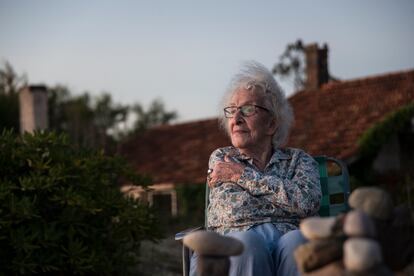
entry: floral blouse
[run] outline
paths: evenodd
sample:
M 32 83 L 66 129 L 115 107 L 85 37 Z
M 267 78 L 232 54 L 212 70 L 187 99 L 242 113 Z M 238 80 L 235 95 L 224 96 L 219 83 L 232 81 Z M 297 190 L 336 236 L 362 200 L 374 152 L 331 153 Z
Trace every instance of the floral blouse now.
M 240 153 L 238 149 L 232 147 L 218 148 L 210 155 L 209 168 L 213 168 L 216 161 L 223 161 L 226 154 L 232 161 L 246 165 L 244 171 L 237 182 L 228 182 L 220 183 L 210 190 L 207 218 L 208 229 L 223 234 L 234 231 L 245 231 L 255 225 L 270 222 L 283 234 L 291 230 L 298 228 L 300 219 L 317 214 L 322 194 L 319 182 L 318 164 L 311 156 L 299 149 L 288 148 L 276 150 L 263 171 L 258 170 L 249 157 Z

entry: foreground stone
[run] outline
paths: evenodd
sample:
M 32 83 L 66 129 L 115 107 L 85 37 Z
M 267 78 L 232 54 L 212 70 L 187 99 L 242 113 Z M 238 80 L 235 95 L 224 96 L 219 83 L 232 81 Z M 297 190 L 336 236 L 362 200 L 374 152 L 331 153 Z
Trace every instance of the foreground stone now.
M 183 243 L 188 247 L 200 255 L 219 256 L 231 256 L 240 255 L 243 251 L 243 244 L 238 240 L 234 238 L 225 236 L 219 234 L 214 232 L 204 231 L 197 231 L 184 236 Z
M 345 270 L 341 259 L 338 261 L 332 262 L 320 268 L 307 273 L 303 273 L 300 275 L 307 276 L 330 276 L 343 275 Z
M 349 204 L 352 208 L 360 210 L 364 212 L 373 218 L 382 220 L 386 220 L 390 219 L 393 211 L 393 203 L 391 197 L 388 193 L 381 189 L 376 187 L 361 187 L 352 192 L 349 198 Z
M 312 240 L 309 242 L 300 246 L 295 250 L 294 255 L 297 264 L 299 269 L 302 273 L 309 272 L 319 268 L 337 260 L 341 258 L 343 253 L 342 246 L 342 241 L 337 239 L 330 239 L 328 240 Z
M 343 249 L 344 253 L 344 257 L 343 259 L 345 267 L 347 270 L 356 272 L 361 271 L 366 271 L 372 269 L 372 268 L 381 264 L 382 260 L 381 248 L 378 242 L 373 240 L 362 238 L 351 238 L 345 241 Z
M 300 225 L 300 229 L 302 233 L 307 239 L 312 240 L 325 239 L 329 238 L 333 236 L 333 228 L 337 219 L 334 217 L 323 218 L 319 217 L 311 217 L 303 220 Z
M 344 232 L 347 236 L 356 237 L 368 237 L 372 238 L 376 237 L 376 230 L 375 225 L 371 218 L 360 210 L 355 210 L 350 212 L 346 216 L 344 226 Z

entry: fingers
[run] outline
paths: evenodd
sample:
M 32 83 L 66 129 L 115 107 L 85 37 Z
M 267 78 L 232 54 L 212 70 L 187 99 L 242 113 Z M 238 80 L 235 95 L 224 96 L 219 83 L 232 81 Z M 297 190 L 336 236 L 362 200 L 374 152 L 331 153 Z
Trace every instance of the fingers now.
M 218 171 L 222 170 L 221 169 L 221 167 L 216 165 L 212 168 L 214 169 L 209 169 L 207 173 L 207 183 L 210 188 L 215 188 L 213 187 L 217 186 L 219 180 L 218 179 Z M 223 161 L 222 163 L 224 163 Z
M 229 156 L 225 155 L 223 161 L 217 161 L 212 169 L 208 171 L 207 179 L 207 183 L 210 188 L 216 187 L 219 183 L 228 182 L 236 182 L 239 178 L 243 172 L 244 166 L 233 161 Z

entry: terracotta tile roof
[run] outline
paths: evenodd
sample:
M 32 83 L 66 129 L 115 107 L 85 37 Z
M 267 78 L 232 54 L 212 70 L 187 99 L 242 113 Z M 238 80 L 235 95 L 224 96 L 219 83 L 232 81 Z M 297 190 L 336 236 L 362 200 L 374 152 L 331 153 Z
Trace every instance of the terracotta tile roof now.
M 208 167 L 208 160 L 210 155 L 216 148 L 230 145 L 229 139 L 218 128 L 218 119 L 211 119 L 173 125 L 167 125 L 153 128 L 147 131 L 135 139 L 127 142 L 121 147 L 121 154 L 126 157 L 139 172 L 150 174 L 154 179 L 156 183 L 172 182 L 175 183 L 200 183 L 205 182 L 205 178 Z
M 295 123 L 291 133 L 288 145 L 294 147 L 302 148 L 314 155 L 324 154 L 346 160 L 356 155 L 358 150 L 357 141 L 366 130 L 380 121 L 388 114 L 409 103 L 414 101 L 414 70 L 380 76 L 335 83 L 328 83 L 316 91 L 303 91 L 294 95 L 289 99 L 294 109 L 295 117 Z
M 313 91 L 307 90 L 299 92 L 289 98 L 295 112 L 295 122 L 289 139 L 288 146 L 301 148 L 313 155 L 327 155 L 346 160 L 356 156 L 358 152 L 357 142 L 362 133 L 382 119 L 389 113 L 409 103 L 414 101 L 414 70 L 354 80 L 331 83 L 326 84 L 319 89 Z M 136 168 L 139 172 L 151 174 L 156 183 L 172 182 L 177 183 L 200 183 L 205 181 L 205 174 L 210 153 L 215 149 L 222 146 L 229 145 L 229 141 L 218 127 L 217 119 L 210 119 L 180 124 L 157 127 L 149 130 L 140 136 L 123 144 L 120 151 Z

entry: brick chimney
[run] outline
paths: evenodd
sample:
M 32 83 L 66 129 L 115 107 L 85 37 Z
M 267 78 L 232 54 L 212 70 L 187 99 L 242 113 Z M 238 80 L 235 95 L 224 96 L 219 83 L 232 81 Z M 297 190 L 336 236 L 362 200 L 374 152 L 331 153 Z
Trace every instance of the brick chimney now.
M 328 45 L 324 44 L 323 48 L 319 48 L 318 44 L 310 44 L 305 47 L 306 65 L 306 76 L 305 89 L 318 89 L 323 84 L 329 82 L 328 59 Z
M 32 132 L 36 130 L 48 129 L 48 101 L 47 88 L 42 85 L 32 85 L 26 87 L 21 90 L 19 94 L 20 112 L 20 127 L 21 133 L 28 132 Z

